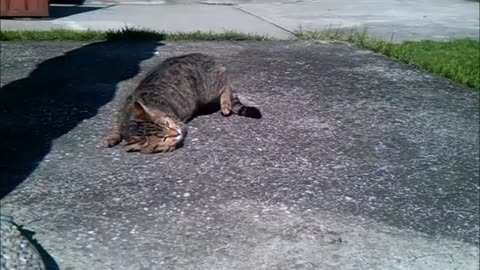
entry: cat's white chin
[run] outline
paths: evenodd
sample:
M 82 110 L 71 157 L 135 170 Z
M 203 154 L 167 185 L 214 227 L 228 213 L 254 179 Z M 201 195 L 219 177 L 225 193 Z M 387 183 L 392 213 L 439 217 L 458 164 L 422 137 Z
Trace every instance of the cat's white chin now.
M 178 134 L 175 138 L 176 142 L 179 143 L 183 140 L 184 136 L 184 135 L 181 130 L 177 130 Z

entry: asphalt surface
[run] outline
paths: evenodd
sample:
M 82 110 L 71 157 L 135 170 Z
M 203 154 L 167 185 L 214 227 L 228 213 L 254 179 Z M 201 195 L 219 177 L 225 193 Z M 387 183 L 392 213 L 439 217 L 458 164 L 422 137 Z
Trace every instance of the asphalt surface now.
M 387 59 L 383 56 L 342 44 L 314 42 L 274 42 L 148 43 L 11 42 L 1 44 L 1 143 L 2 214 L 12 214 L 19 225 L 35 233 L 35 238 L 54 260 L 51 269 L 81 270 L 86 269 L 461 269 L 479 269 L 479 92 Z M 257 106 L 264 116 L 259 120 L 233 116 L 225 119 L 219 112 L 200 116 L 189 123 L 189 132 L 184 147 L 171 153 L 150 155 L 126 153 L 122 147 L 107 149 L 98 147 L 102 137 L 109 131 L 115 111 L 126 92 L 134 87 L 150 67 L 167 57 L 192 52 L 210 53 L 230 67 L 235 87 L 245 104 Z

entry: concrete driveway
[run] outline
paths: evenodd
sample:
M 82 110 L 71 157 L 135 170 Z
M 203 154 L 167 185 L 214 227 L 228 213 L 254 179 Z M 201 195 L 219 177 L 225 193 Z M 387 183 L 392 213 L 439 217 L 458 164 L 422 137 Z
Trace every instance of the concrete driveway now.
M 1 44 L 1 68 L 2 170 L 2 214 L 12 214 L 18 223 L 35 232 L 39 242 L 62 269 L 360 269 L 478 269 L 479 205 L 479 121 L 478 92 L 389 60 L 381 56 L 343 44 L 312 42 L 262 42 L 131 43 L 25 42 Z M 108 131 L 122 96 L 138 82 L 148 69 L 166 57 L 190 52 L 206 52 L 216 56 L 231 68 L 236 89 L 246 104 L 258 106 L 264 115 L 261 120 L 236 117 L 224 118 L 218 113 L 200 116 L 189 123 L 190 132 L 183 148 L 168 154 L 146 155 L 126 152 L 120 147 L 110 149 L 98 148 L 101 137 Z
M 302 29 L 323 31 L 334 28 L 341 28 L 362 30 L 366 28 L 368 33 L 380 39 L 396 42 L 421 39 L 444 40 L 463 38 L 479 38 L 479 2 L 463 0 L 336 0 L 307 1 L 297 0 L 260 1 L 240 0 L 170 0 L 166 1 L 122 0 L 111 1 L 107 0 L 88 0 L 82 5 L 51 5 L 51 17 L 47 20 L 1 20 L 3 30 L 42 30 L 63 28 L 77 30 L 97 30 L 120 29 L 126 26 L 146 28 L 160 31 L 175 32 L 211 31 L 216 32 L 233 31 L 266 35 L 278 39 L 291 39 L 294 32 Z

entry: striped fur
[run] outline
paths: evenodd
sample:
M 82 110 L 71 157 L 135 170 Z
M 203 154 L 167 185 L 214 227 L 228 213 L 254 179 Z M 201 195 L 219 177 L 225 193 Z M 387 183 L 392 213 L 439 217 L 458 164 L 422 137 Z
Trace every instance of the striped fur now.
M 261 118 L 261 112 L 256 108 L 243 105 L 233 90 L 226 67 L 216 62 L 212 57 L 202 54 L 190 54 L 181 56 L 170 58 L 159 64 L 141 81 L 137 87 L 128 97 L 120 110 L 118 118 L 110 135 L 104 138 L 103 142 L 106 147 L 113 147 L 125 139 L 127 151 L 138 151 L 152 153 L 156 152 L 171 151 L 181 144 L 186 134 L 186 128 L 185 123 L 197 115 L 202 107 L 219 101 L 222 114 L 226 117 L 232 113 L 243 116 L 254 118 Z

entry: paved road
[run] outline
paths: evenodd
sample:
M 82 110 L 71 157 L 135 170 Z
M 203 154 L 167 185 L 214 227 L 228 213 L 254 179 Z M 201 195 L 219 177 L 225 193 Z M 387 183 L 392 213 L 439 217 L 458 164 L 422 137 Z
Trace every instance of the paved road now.
M 2 29 L 36 29 L 40 30 L 58 28 L 81 30 L 94 29 L 98 30 L 119 29 L 126 26 L 140 27 L 169 32 L 211 31 L 216 32 L 233 31 L 266 35 L 279 39 L 290 39 L 293 32 L 303 29 L 324 31 L 333 28 L 360 29 L 366 28 L 370 34 L 378 38 L 395 42 L 426 39 L 443 40 L 462 38 L 479 38 L 479 1 L 453 0 L 362 0 L 358 1 L 346 0 L 299 1 L 295 0 L 264 1 L 212 0 L 177 0 L 165 2 L 157 1 L 118 0 L 113 2 L 105 0 L 91 0 L 80 6 L 52 5 L 50 20 L 2 20 Z
M 479 93 L 438 77 L 424 73 L 374 54 L 342 44 L 297 42 L 193 43 L 173 43 L 162 46 L 152 43 L 97 43 L 55 42 L 33 43 L 2 43 L 1 62 L 2 142 L 2 186 L 22 183 L 0 201 L 3 214 L 13 213 L 18 223 L 36 233 L 36 238 L 62 269 L 378 269 L 478 269 L 479 196 Z M 121 97 L 138 82 L 148 69 L 163 58 L 188 52 L 209 52 L 231 67 L 236 88 L 246 104 L 258 106 L 265 117 L 259 120 L 236 117 L 224 118 L 218 113 L 198 117 L 189 124 L 190 132 L 183 148 L 168 154 L 146 155 L 124 152 L 123 148 L 103 149 L 96 146 L 108 130 Z

